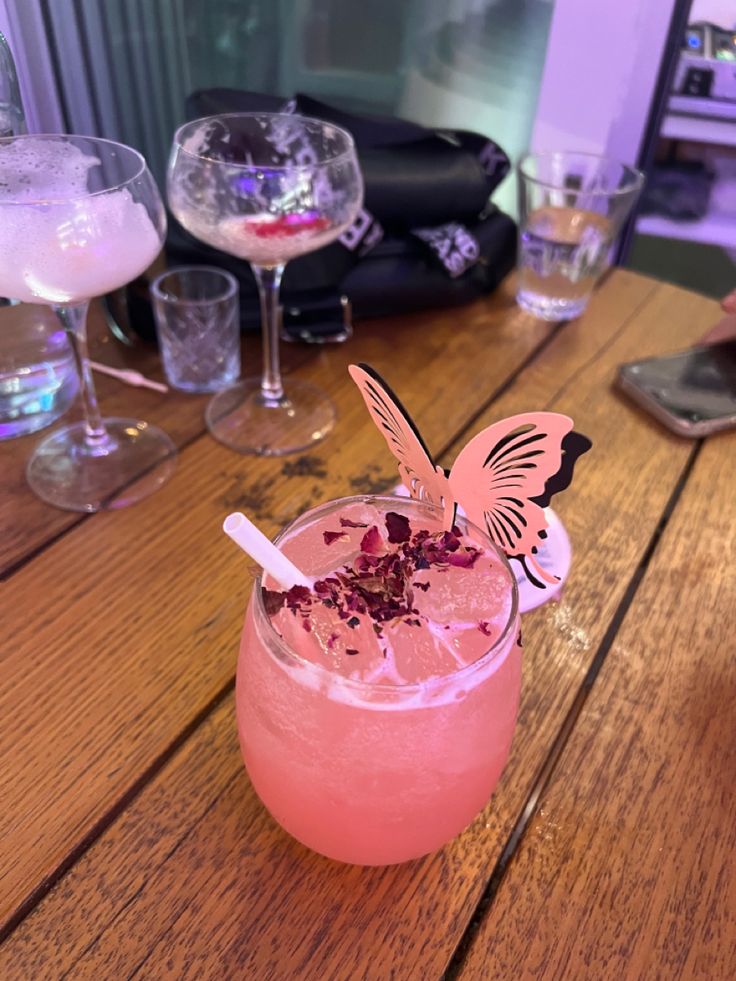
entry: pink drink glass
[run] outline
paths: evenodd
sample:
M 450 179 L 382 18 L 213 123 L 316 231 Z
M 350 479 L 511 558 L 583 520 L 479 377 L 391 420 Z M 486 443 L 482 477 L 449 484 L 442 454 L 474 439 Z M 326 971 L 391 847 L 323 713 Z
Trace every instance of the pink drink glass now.
M 349 863 L 379 865 L 402 862 L 435 851 L 462 831 L 487 804 L 508 757 L 518 709 L 521 676 L 517 584 L 506 559 L 481 530 L 458 518 L 462 534 L 484 549 L 499 588 L 500 629 L 479 658 L 449 673 L 402 685 L 353 680 L 305 658 L 279 635 L 265 611 L 258 577 L 246 616 L 238 664 L 236 696 L 239 737 L 246 767 L 258 795 L 276 820 L 299 841 L 325 856 Z M 315 548 L 323 530 L 334 526 L 346 508 L 367 504 L 382 513 L 395 510 L 409 518 L 414 528 L 437 527 L 442 514 L 438 510 L 410 499 L 361 497 L 332 501 L 303 514 L 275 539 L 305 573 L 319 576 L 344 561 L 331 547 Z

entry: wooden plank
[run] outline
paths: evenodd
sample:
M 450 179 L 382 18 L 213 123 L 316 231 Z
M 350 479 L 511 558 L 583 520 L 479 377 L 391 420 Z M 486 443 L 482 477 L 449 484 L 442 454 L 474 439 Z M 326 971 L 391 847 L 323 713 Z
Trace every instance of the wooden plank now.
M 541 802 L 477 936 L 461 976 L 468 979 L 562 977 L 727 979 L 736 973 L 736 788 L 736 744 L 732 736 L 736 703 L 736 513 L 732 491 L 736 482 L 736 433 L 707 441 Z
M 229 703 L 222 706 L 15 932 L 0 956 L 0 970 L 59 973 L 73 968 L 75 977 L 129 973 L 138 966 L 149 976 L 376 977 L 438 976 L 453 951 L 554 735 L 653 531 L 691 447 L 655 429 L 648 419 L 608 392 L 614 367 L 620 360 L 689 342 L 713 315 L 712 306 L 698 297 L 665 287 L 654 289 L 636 277 L 618 273 L 596 298 L 586 318 L 562 332 L 477 425 L 524 405 L 573 409 L 578 426 L 598 440 L 594 457 L 582 464 L 569 505 L 562 509 L 578 548 L 575 570 L 561 604 L 538 611 L 525 619 L 525 683 L 519 729 L 510 764 L 493 802 L 468 831 L 439 853 L 418 862 L 383 870 L 340 867 L 306 851 L 283 834 L 255 801 L 239 761 Z M 639 491 L 642 502 L 633 518 L 628 496 Z M 208 753 L 209 764 L 199 774 L 193 761 Z M 380 436 L 365 441 L 380 453 Z M 420 425 L 437 409 L 429 405 Z M 144 837 L 134 829 L 151 828 Z M 394 357 L 394 375 L 402 363 Z
M 0 443 L 0 459 L 3 493 L 0 503 L 0 576 L 51 539 L 83 520 L 85 516 L 53 508 L 40 500 L 30 491 L 25 478 L 25 466 L 35 446 L 51 429 L 47 429 L 30 436 Z M 203 412 L 209 397 L 190 395 L 172 390 L 167 395 L 129 386 L 95 372 L 95 384 L 103 414 L 109 416 L 130 416 L 143 419 L 164 428 L 178 448 L 205 431 Z M 162 381 L 163 375 L 158 354 L 154 346 L 142 343 L 132 348 L 126 348 L 112 338 L 103 322 L 100 307 L 93 305 L 90 316 L 90 354 L 93 359 L 117 367 L 138 369 L 152 379 Z M 247 334 L 243 342 L 243 365 L 256 375 L 260 362 L 260 344 L 257 336 Z M 284 345 L 284 368 L 290 371 L 315 353 L 301 345 Z M 0 331 L 8 318 L 29 317 L 35 308 L 22 305 L 0 309 Z M 81 409 L 77 401 L 57 425 L 81 418 Z
M 462 311 L 468 330 L 457 330 L 458 312 L 402 319 L 400 335 L 392 321 L 378 322 L 347 345 L 318 352 L 299 374 L 322 384 L 332 393 L 341 416 L 334 436 L 310 455 L 278 460 L 238 456 L 206 437 L 184 449 L 176 475 L 161 491 L 132 509 L 90 517 L 13 575 L 4 586 L 3 685 L 0 694 L 2 781 L 7 805 L 0 814 L 0 922 L 5 921 L 65 859 L 98 822 L 233 678 L 239 630 L 249 581 L 248 564 L 219 531 L 224 514 L 237 507 L 249 511 L 270 532 L 320 499 L 392 485 L 397 478 L 385 451 L 377 453 L 379 438 L 346 371 L 348 361 L 361 358 L 387 370 L 409 399 L 430 442 L 441 448 L 461 429 L 479 404 L 479 390 L 464 383 L 471 355 L 488 394 L 549 334 L 550 326 L 528 320 L 523 330 L 509 329 L 511 296 L 503 291 L 494 299 Z M 632 278 L 632 298 L 652 288 Z M 456 394 L 443 402 L 439 396 L 449 390 Z

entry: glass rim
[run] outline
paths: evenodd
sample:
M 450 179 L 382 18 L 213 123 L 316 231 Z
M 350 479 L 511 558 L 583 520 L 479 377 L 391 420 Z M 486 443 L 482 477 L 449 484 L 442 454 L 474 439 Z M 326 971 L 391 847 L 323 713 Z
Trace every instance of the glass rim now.
M 136 181 L 148 171 L 148 165 L 142 153 L 130 146 L 114 140 L 92 136 L 85 136 L 78 134 L 59 134 L 47 133 L 35 134 L 27 133 L 13 136 L 0 137 L 0 148 L 19 140 L 61 141 L 73 144 L 77 141 L 85 141 L 95 144 L 103 144 L 125 152 L 133 156 L 138 162 L 138 168 L 135 174 L 107 187 L 95 191 L 71 194 L 61 197 L 42 197 L 35 199 L 13 200 L 3 200 L 0 196 L 0 207 L 17 206 L 29 206 L 67 204 L 74 201 L 83 200 L 117 191 Z
M 257 171 L 266 168 L 270 171 L 282 172 L 309 171 L 334 165 L 355 154 L 355 142 L 351 133 L 339 125 L 314 117 L 294 113 L 244 112 L 216 113 L 194 119 L 184 123 L 175 130 L 172 143 L 173 148 L 191 158 L 228 166 L 234 169 L 249 171 Z M 346 148 L 333 156 L 312 164 L 300 164 L 294 163 L 269 165 L 263 164 L 228 162 L 204 153 L 197 153 L 186 149 L 181 142 L 181 135 L 185 129 L 207 121 L 218 119 L 225 120 L 234 118 L 255 118 L 299 120 L 304 122 L 318 124 L 323 127 L 329 127 L 347 140 Z
M 556 151 L 530 152 L 525 154 L 519 161 L 517 165 L 518 173 L 524 180 L 541 187 L 549 189 L 590 196 L 613 198 L 627 195 L 633 192 L 641 190 L 645 180 L 645 175 L 643 171 L 614 157 L 583 151 Z M 528 172 L 524 167 L 533 160 L 548 160 L 566 158 L 581 158 L 591 161 L 595 160 L 604 163 L 617 165 L 630 176 L 630 182 L 624 187 L 618 187 L 610 190 L 594 189 L 589 190 L 566 187 L 556 182 L 539 178 Z
M 511 635 L 519 615 L 518 584 L 507 556 L 485 532 L 464 516 L 459 518 L 479 537 L 484 546 L 488 545 L 503 566 L 511 584 L 511 605 L 508 617 L 501 634 L 486 651 L 472 662 L 446 674 L 419 681 L 400 684 L 367 681 L 349 678 L 332 672 L 328 668 L 302 657 L 292 649 L 275 628 L 264 606 L 262 592 L 263 571 L 259 572 L 253 584 L 254 624 L 258 633 L 261 626 L 265 627 L 267 645 L 273 643 L 285 660 L 340 688 L 358 692 L 390 696 L 403 695 L 410 696 L 429 689 L 439 688 L 471 676 L 494 660 L 513 639 Z M 306 521 L 310 522 L 324 513 L 337 510 L 347 504 L 359 502 L 370 504 L 379 502 L 401 507 L 407 506 L 423 508 L 441 517 L 443 509 L 416 499 L 400 496 L 363 494 L 347 496 L 324 502 L 304 512 L 285 526 L 274 539 L 274 544 L 278 544 L 292 531 Z
M 237 278 L 230 272 L 219 267 L 203 264 L 193 264 L 184 266 L 170 268 L 159 274 L 150 284 L 149 290 L 157 300 L 172 306 L 202 306 L 226 301 L 231 299 L 238 293 L 239 285 Z M 225 287 L 223 292 L 205 299 L 181 298 L 164 291 L 160 284 L 168 277 L 191 272 L 199 272 L 214 273 L 221 277 L 225 280 Z

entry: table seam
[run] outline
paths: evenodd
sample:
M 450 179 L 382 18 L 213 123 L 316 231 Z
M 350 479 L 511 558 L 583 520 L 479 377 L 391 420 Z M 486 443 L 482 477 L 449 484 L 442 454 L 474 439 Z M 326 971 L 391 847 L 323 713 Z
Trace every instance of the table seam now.
M 81 839 L 70 850 L 61 862 L 26 897 L 0 927 L 0 944 L 4 942 L 64 876 L 83 856 L 166 765 L 179 749 L 207 719 L 234 687 L 234 674 L 219 691 L 176 736 L 129 787 L 100 817 Z M 567 322 L 559 324 L 536 345 L 523 360 L 445 443 L 438 455 L 438 459 L 458 442 L 484 411 L 507 390 L 561 332 Z M 17 562 L 13 568 L 14 574 L 68 533 L 81 525 L 94 515 L 85 515 L 36 550 Z M 178 448 L 182 452 L 208 434 L 206 428 Z
M 554 774 L 601 669 L 635 598 L 664 532 L 680 500 L 705 441 L 699 440 L 692 448 L 639 562 L 631 577 L 598 647 L 543 761 L 506 842 L 486 882 L 485 886 L 443 974 L 442 981 L 455 981 L 461 976 L 463 968 L 485 916 L 489 913 L 507 870 L 524 839 L 540 801 Z
M 48 549 L 100 512 L 81 513 L 68 525 L 52 535 L 21 556 L 16 559 L 0 570 L 0 584 L 9 580 Z M 204 421 L 204 414 L 200 423 L 201 427 L 197 432 L 186 438 L 176 446 L 176 456 L 208 435 L 208 429 Z M 157 461 L 153 466 L 141 471 L 131 480 L 117 487 L 111 497 L 117 497 L 120 493 L 160 465 L 162 461 Z M 317 359 L 319 352 L 315 351 L 305 352 L 305 359 L 290 367 L 288 374 L 301 370 L 312 361 Z
M 132 783 L 107 809 L 50 874 L 28 895 L 0 927 L 0 943 L 7 939 L 54 887 L 155 778 L 185 743 L 210 716 L 234 688 L 234 674 Z M 436 458 L 442 458 L 468 432 L 489 407 L 505 394 L 563 332 L 569 321 L 557 323 L 494 390 L 443 445 Z M 94 515 L 86 514 L 26 555 L 0 574 L 0 582 L 8 579 L 65 536 Z M 628 323 L 651 299 L 658 289 L 658 284 L 654 284 L 651 289 L 627 318 L 617 333 L 623 331 Z M 184 451 L 208 434 L 205 427 L 177 447 L 178 452 Z M 303 361 L 292 370 L 299 370 L 320 352 L 309 352 Z M 483 894 L 470 918 L 471 923 L 483 898 Z
M 189 739 L 234 690 L 235 679 L 233 675 L 186 725 L 92 825 L 76 844 L 72 846 L 61 862 L 20 902 L 12 914 L 0 926 L 0 944 L 2 944 L 39 904 L 54 887 L 78 862 L 127 808 L 137 799 Z

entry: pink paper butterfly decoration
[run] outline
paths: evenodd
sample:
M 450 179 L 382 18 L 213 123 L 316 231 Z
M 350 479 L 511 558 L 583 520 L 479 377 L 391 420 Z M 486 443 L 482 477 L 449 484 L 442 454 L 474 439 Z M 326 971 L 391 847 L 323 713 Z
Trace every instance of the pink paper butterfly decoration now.
M 543 570 L 534 557 L 546 534 L 547 522 L 544 511 L 552 496 L 569 486 L 577 458 L 591 447 L 590 439 L 572 430 L 573 422 L 568 416 L 549 412 L 526 413 L 507 418 L 484 429 L 463 448 L 449 472 L 435 464 L 417 429 L 399 400 L 379 375 L 366 364 L 349 366 L 349 371 L 360 391 L 371 415 L 397 461 L 401 479 L 412 497 L 444 509 L 444 527 L 451 529 L 459 503 L 469 520 L 488 533 L 489 537 L 511 558 L 520 561 L 530 582 L 541 588 L 558 581 Z

